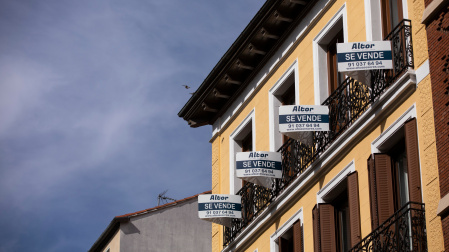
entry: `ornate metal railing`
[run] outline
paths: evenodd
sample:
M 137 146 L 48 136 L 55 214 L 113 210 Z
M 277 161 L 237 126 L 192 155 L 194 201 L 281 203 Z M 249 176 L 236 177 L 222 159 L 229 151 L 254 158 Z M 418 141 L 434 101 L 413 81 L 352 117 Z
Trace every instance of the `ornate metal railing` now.
M 395 213 L 382 224 L 351 249 L 352 252 L 365 251 L 398 251 L 402 252 L 413 251 L 418 252 L 423 251 L 427 251 L 427 238 L 426 231 L 425 208 L 424 204 L 412 202 L 409 202 Z
M 272 197 L 272 193 L 270 189 L 251 183 L 245 183 L 241 189 L 236 194 L 242 196 L 242 219 L 231 219 L 231 227 L 227 228 L 224 228 L 224 237 L 229 239 L 234 237 L 237 234 L 253 220 L 271 201 Z
M 388 34 L 385 40 L 390 40 L 392 44 L 393 65 L 393 69 L 389 70 L 371 70 L 371 92 L 372 102 L 378 99 L 388 85 L 392 83 L 408 69 L 414 67 L 413 52 L 412 39 L 412 35 L 411 20 L 403 20 L 400 24 L 396 26 L 390 34 Z
M 283 163 L 282 178 L 280 179 L 276 179 L 272 186 L 272 195 L 273 199 L 280 194 L 283 189 L 287 187 L 290 183 L 308 167 L 314 155 L 315 149 L 314 147 L 304 144 L 298 141 L 294 141 L 293 139 L 289 139 L 279 150 L 282 155 L 282 165 Z
M 361 82 L 350 77 L 346 78 L 341 84 L 322 104 L 329 106 L 330 127 L 330 131 L 310 132 L 313 141 L 313 145 L 307 145 L 296 140 L 290 139 L 277 151 L 282 153 L 282 166 L 283 174 L 281 179 L 276 179 L 273 183 L 271 188 L 266 188 L 249 183 L 246 184 L 236 193 L 242 196 L 242 219 L 232 219 L 232 227 L 224 227 L 224 246 L 226 246 L 267 206 L 280 195 L 282 191 L 290 185 L 292 181 L 305 171 L 310 165 L 321 154 L 351 125 L 368 109 L 369 105 L 377 101 L 387 87 L 396 81 L 409 67 L 413 67 L 413 53 L 411 31 L 411 20 L 403 20 L 384 40 L 392 40 L 392 45 L 393 63 L 394 69 L 390 70 L 373 70 L 369 72 L 370 76 L 371 84 Z

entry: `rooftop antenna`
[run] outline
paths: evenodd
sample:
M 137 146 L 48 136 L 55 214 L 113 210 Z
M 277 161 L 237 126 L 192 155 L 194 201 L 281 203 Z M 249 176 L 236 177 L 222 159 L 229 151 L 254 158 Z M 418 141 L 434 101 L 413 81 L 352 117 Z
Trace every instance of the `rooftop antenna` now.
M 165 193 L 169 190 L 165 190 L 165 191 L 159 194 L 158 197 L 158 206 L 159 206 L 161 202 L 161 200 L 166 202 L 164 203 L 168 203 L 168 200 L 172 201 L 176 201 L 175 199 L 165 196 Z

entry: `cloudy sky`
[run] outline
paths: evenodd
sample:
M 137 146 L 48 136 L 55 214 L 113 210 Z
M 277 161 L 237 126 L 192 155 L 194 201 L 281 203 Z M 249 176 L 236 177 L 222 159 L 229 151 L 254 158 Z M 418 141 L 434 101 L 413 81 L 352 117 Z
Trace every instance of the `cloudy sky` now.
M 262 5 L 265 0 L 94 0 L 0 0 L 0 227 L 0 251 L 87 251 L 115 216 L 156 206 L 158 194 L 168 189 L 167 196 L 180 199 L 211 189 L 210 147 L 211 127 L 207 126 L 193 130 L 176 114 L 203 80 Z M 192 89 L 186 89 L 181 85 L 189 85 Z

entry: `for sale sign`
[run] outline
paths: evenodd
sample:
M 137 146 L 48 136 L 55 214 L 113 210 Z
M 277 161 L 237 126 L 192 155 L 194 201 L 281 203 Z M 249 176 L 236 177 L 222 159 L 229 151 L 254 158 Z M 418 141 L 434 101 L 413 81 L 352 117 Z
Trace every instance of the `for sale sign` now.
M 279 106 L 279 132 L 291 138 L 299 140 L 303 143 L 308 144 L 312 144 L 312 131 L 329 131 L 329 109 L 327 106 L 315 105 L 291 105 L 287 106 Z
M 391 41 L 369 41 L 367 42 L 341 43 L 337 43 L 337 52 L 338 72 L 360 71 L 364 70 L 381 69 L 392 69 L 392 62 Z
M 236 173 L 237 177 L 256 184 L 266 187 L 271 188 L 272 182 L 274 178 L 282 178 L 282 162 L 281 153 L 277 152 L 272 152 L 260 151 L 258 152 L 240 152 L 236 154 Z
M 199 218 L 219 224 L 229 226 L 231 218 L 241 218 L 241 195 L 215 194 L 205 194 L 198 196 L 198 212 Z

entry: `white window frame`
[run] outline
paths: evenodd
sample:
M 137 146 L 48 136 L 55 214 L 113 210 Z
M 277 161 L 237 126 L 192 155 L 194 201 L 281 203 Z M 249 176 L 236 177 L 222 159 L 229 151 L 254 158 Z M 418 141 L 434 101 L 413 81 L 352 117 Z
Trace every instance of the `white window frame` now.
M 294 75 L 295 102 L 296 105 L 299 104 L 299 85 L 298 62 L 298 58 L 294 62 L 281 77 L 273 86 L 269 91 L 269 97 L 268 95 L 269 103 L 269 129 L 270 151 L 274 152 L 278 150 L 282 145 L 282 135 L 279 131 L 279 107 L 281 106 L 281 102 L 278 97 L 283 94 L 286 90 L 287 86 L 286 80 L 292 75 Z
M 346 4 L 345 2 L 339 10 L 324 27 L 313 40 L 313 57 L 314 79 L 314 91 L 315 105 L 321 105 L 324 100 L 329 96 L 328 91 L 327 63 L 327 51 L 321 46 L 327 44 L 328 40 L 333 37 L 333 32 L 335 32 L 336 27 L 340 27 L 339 22 L 343 22 L 342 23 L 344 38 L 344 42 L 348 42 L 347 15 Z
M 381 8 L 380 4 L 380 0 L 364 0 L 365 12 L 366 39 L 368 41 L 383 41 L 382 31 Z M 402 0 L 403 12 L 403 18 L 408 20 L 408 13 L 407 0 Z
M 348 165 L 343 168 L 340 172 L 325 185 L 322 188 L 317 194 L 317 202 L 318 204 L 322 203 L 326 203 L 325 199 L 327 195 L 333 191 L 336 187 L 338 187 L 343 180 L 346 179 L 347 175 L 355 171 L 355 162 L 353 159 Z
M 255 107 L 237 127 L 230 136 L 229 157 L 230 158 L 229 162 L 230 194 L 235 194 L 241 188 L 242 180 L 236 177 L 236 173 L 235 162 L 236 153 L 241 151 L 240 145 L 238 143 L 241 138 L 245 136 L 249 126 L 252 134 L 252 151 L 256 151 L 256 145 L 255 116 Z
M 301 227 L 304 231 L 303 227 L 304 223 L 303 222 L 303 208 L 301 207 L 295 214 L 273 233 L 270 237 L 270 252 L 279 252 L 279 246 L 277 242 L 279 237 L 283 235 L 287 231 L 291 228 L 292 228 L 294 223 L 299 220 L 301 221 Z M 304 234 L 303 232 L 303 236 L 304 238 Z
M 416 104 L 414 104 L 408 109 L 394 122 L 371 143 L 371 153 L 381 153 L 387 149 L 391 148 L 391 141 L 395 141 L 396 134 L 399 130 L 403 128 L 405 122 L 412 118 L 417 118 Z M 419 147 L 419 152 L 420 170 L 421 184 L 421 188 L 423 188 L 423 181 L 422 166 L 423 168 L 422 161 L 422 156 L 420 152 L 421 150 Z M 422 195 L 421 196 L 424 200 L 423 190 L 421 190 Z M 418 144 L 419 142 L 419 133 L 418 135 Z
M 385 145 L 389 144 L 388 143 L 403 126 L 406 121 L 412 118 L 416 118 L 417 116 L 416 110 L 416 106 L 414 103 L 410 108 L 406 110 L 406 112 L 401 115 L 398 119 L 378 136 L 371 144 L 371 153 L 381 153 L 382 149 L 386 149 Z M 421 165 L 420 163 L 420 167 L 422 167 Z M 421 158 L 420 161 L 421 163 Z

